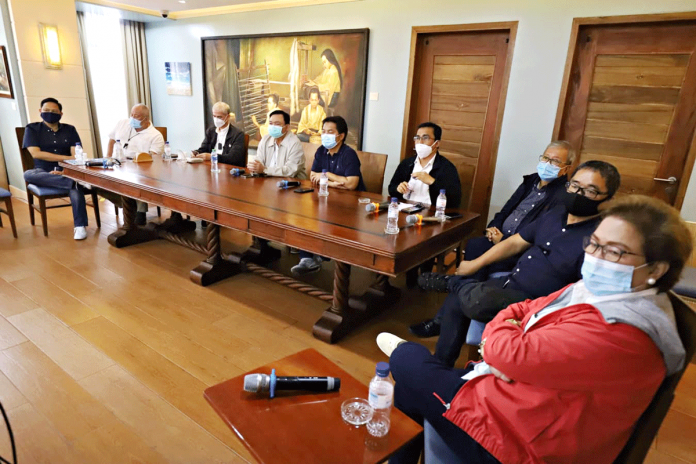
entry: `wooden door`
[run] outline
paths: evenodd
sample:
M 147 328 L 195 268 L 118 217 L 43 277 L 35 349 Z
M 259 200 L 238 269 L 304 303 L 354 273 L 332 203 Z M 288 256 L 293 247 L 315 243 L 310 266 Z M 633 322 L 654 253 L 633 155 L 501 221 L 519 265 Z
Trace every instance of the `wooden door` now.
M 693 57 L 696 46 L 696 20 L 631 24 L 583 26 L 579 28 L 562 116 L 557 128 L 557 138 L 569 140 L 578 150 L 580 162 L 592 159 L 607 161 L 617 167 L 622 177 L 621 193 L 639 193 L 657 197 L 680 207 L 693 160 L 688 157 L 696 125 L 696 61 Z
M 412 62 L 411 89 L 407 104 L 405 128 L 402 149 L 402 159 L 413 155 L 413 138 L 420 123 L 431 121 L 441 126 L 443 130 L 440 153 L 454 163 L 459 172 L 462 185 L 462 195 L 461 208 L 480 213 L 484 222 L 488 213 L 499 135 L 512 50 L 511 37 L 516 29 L 516 23 L 506 23 L 506 28 L 439 33 L 416 33 L 414 39 L 415 51 Z

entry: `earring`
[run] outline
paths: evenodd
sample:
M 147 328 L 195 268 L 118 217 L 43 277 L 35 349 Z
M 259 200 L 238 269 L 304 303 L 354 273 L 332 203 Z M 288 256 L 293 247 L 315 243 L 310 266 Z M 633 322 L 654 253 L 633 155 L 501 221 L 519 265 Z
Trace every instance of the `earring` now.
M 652 286 L 656 284 L 656 279 L 652 277 L 650 277 L 649 279 L 648 277 L 647 283 L 648 285 Z

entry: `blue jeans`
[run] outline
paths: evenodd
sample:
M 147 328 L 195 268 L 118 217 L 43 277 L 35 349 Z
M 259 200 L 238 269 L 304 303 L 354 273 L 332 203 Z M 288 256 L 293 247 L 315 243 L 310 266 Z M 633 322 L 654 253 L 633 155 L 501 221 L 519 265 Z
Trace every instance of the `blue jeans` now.
M 430 354 L 429 350 L 423 346 L 412 342 L 408 342 L 398 346 L 391 355 L 390 366 L 395 383 L 394 403 L 396 407 L 422 426 L 426 418 L 459 460 L 456 462 L 472 464 L 499 463 L 494 457 L 464 431 L 442 416 L 445 412 L 445 407 L 432 393 L 436 393 L 447 403 L 451 402 L 466 381 L 461 378 L 466 372 L 472 369 L 473 365 L 465 369 L 455 369 L 447 366 Z M 423 446 L 422 440 L 414 440 L 390 458 L 389 464 L 416 464 Z
M 24 173 L 24 177 L 25 181 L 40 187 L 47 187 L 68 190 L 72 208 L 74 223 L 74 227 L 86 227 L 88 222 L 84 189 L 80 185 L 75 183 L 72 179 L 58 175 L 51 174 L 43 169 L 36 168 L 29 170 Z

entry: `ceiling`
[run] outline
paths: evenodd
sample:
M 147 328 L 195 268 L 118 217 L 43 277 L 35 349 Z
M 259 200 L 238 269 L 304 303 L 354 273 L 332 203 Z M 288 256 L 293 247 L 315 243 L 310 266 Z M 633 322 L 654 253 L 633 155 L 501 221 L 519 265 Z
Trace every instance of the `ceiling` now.
M 87 10 L 91 8 L 114 8 L 126 13 L 161 18 L 162 11 L 167 11 L 169 20 L 251 11 L 296 7 L 324 4 L 354 2 L 363 0 L 83 0 L 77 2 L 78 9 Z

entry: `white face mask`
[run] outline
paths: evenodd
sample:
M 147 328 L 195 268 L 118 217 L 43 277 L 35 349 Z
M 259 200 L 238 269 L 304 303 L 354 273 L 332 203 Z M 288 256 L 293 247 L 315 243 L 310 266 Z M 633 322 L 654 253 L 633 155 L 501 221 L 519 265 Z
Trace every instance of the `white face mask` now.
M 220 128 L 221 127 L 225 124 L 225 120 L 217 117 L 214 117 L 214 124 L 216 128 Z
M 418 143 L 416 144 L 415 145 L 415 150 L 416 152 L 418 157 L 422 159 L 428 157 L 432 152 L 432 146 L 431 146 L 424 144 Z

